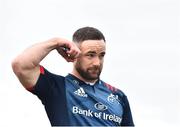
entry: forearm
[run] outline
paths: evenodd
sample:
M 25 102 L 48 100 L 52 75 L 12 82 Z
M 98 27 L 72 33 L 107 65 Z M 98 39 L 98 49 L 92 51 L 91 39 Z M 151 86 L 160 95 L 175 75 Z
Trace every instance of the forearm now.
M 57 39 L 52 39 L 50 40 L 49 40 L 45 42 L 38 43 L 30 47 L 25 50 L 13 60 L 13 63 L 16 64 L 23 69 L 30 69 L 34 68 L 39 65 L 39 64 L 42 60 L 45 57 L 53 50 L 58 46 L 58 44 L 56 40 Z

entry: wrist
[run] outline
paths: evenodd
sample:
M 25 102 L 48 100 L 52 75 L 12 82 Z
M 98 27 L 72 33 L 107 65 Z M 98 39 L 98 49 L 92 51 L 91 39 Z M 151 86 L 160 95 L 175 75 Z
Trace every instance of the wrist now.
M 60 46 L 59 41 L 60 43 L 60 38 L 53 38 L 47 41 L 47 42 L 49 46 L 50 50 L 52 50 L 56 49 Z

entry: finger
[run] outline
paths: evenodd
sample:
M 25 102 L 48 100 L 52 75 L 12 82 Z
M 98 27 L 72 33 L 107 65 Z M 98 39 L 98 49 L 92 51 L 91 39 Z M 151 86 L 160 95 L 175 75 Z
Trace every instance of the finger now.
M 68 62 L 74 62 L 75 60 L 75 58 L 71 58 L 67 57 L 66 60 Z
M 72 52 L 68 54 L 70 58 L 76 58 L 76 57 L 78 53 L 77 51 L 73 50 Z
M 74 55 L 74 57 L 75 59 L 79 57 L 81 53 L 82 52 L 76 52 Z
M 68 56 L 66 52 L 61 48 L 60 48 L 57 50 L 60 55 L 65 58 L 66 57 Z
M 81 52 L 79 48 L 75 46 L 75 47 L 73 48 L 69 51 L 66 52 L 72 56 L 72 57 L 77 58 Z
M 76 44 L 72 43 L 71 47 L 69 48 L 71 49 L 66 52 L 70 54 L 73 53 L 75 51 L 79 50 L 79 49 Z
M 75 60 L 75 56 L 72 52 L 72 54 L 69 54 L 66 52 L 65 51 L 63 48 L 60 48 L 57 50 L 60 55 L 68 62 L 73 62 Z

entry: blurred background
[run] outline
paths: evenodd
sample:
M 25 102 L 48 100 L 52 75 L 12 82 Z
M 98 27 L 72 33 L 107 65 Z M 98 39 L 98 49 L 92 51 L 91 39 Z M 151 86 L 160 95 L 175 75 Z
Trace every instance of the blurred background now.
M 62 37 L 71 40 L 73 32 L 81 27 L 88 26 L 96 27 L 105 34 L 107 42 L 107 53 L 105 59 L 104 68 L 100 78 L 125 92 L 129 100 L 135 124 L 138 127 L 150 127 L 154 126 L 173 127 L 178 127 L 180 124 L 180 75 L 180 4 L 178 0 L 0 0 L 0 87 L 0 126 L 6 127 L 13 126 L 24 126 L 28 127 L 37 126 L 49 127 L 50 125 L 43 106 L 38 98 L 25 90 L 19 82 L 11 69 L 11 61 L 26 48 L 38 42 L 42 42 L 54 37 Z M 50 71 L 64 76 L 71 72 L 72 64 L 67 62 L 58 55 L 56 51 L 53 51 L 40 63 Z

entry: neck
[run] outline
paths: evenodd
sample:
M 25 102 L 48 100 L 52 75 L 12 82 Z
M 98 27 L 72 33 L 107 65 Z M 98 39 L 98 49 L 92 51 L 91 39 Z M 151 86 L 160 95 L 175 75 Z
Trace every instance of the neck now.
M 94 83 L 99 79 L 92 80 L 88 80 L 83 78 L 79 73 L 79 71 L 78 73 L 76 69 L 72 69 L 74 70 L 70 73 L 72 74 L 81 80 L 85 82 Z

